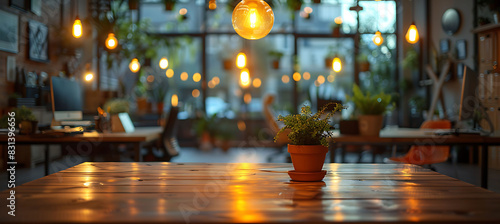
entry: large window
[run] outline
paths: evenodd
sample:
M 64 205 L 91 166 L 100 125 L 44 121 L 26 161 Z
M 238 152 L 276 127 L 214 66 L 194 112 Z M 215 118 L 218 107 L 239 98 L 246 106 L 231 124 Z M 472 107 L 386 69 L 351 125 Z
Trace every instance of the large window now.
M 292 13 L 284 4 L 278 4 L 273 7 L 275 22 L 273 29 L 266 38 L 252 41 L 243 39 L 234 32 L 231 23 L 231 10 L 226 1 L 217 1 L 217 10 L 208 10 L 203 0 L 196 1 L 179 1 L 171 11 L 166 11 L 162 1 L 143 1 L 140 8 L 141 19 L 149 19 L 153 25 L 153 33 L 165 38 L 182 40 L 180 45 L 166 46 L 161 55 L 167 55 L 172 63 L 173 77 L 169 78 L 162 73 L 161 78 L 168 79 L 169 92 L 168 97 L 177 94 L 183 117 L 193 117 L 197 111 L 204 110 L 208 114 L 216 113 L 231 119 L 242 117 L 261 117 L 262 99 L 265 94 L 274 94 L 277 98 L 275 102 L 275 110 L 296 112 L 300 105 L 308 103 L 314 105 L 317 99 L 345 100 L 345 95 L 351 93 L 352 84 L 357 82 L 364 88 L 371 91 L 387 90 L 395 88 L 396 55 L 396 1 L 349 1 L 324 0 L 319 5 L 307 0 L 300 10 Z M 241 52 L 246 53 L 250 80 L 248 86 L 241 86 L 240 69 L 235 66 L 236 55 Z M 377 46 L 371 41 L 376 30 L 382 32 L 385 41 L 381 46 Z M 336 57 L 341 58 L 342 69 L 339 73 L 332 70 L 331 60 Z M 369 69 L 360 69 L 362 62 L 370 62 Z M 364 8 L 360 12 L 350 9 L 358 4 Z M 306 10 L 311 14 L 303 14 Z

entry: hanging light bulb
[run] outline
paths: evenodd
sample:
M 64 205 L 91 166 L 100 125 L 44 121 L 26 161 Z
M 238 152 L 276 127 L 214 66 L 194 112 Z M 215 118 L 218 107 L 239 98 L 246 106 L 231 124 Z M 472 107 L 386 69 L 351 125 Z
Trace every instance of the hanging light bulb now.
M 246 67 L 246 55 L 242 52 L 238 54 L 236 58 L 236 64 L 239 69 L 244 69 L 242 68 Z
M 107 38 L 105 42 L 106 47 L 111 50 L 115 49 L 117 47 L 118 43 L 118 42 L 114 34 L 113 33 L 109 33 Z
M 419 40 L 419 36 L 417 28 L 414 22 L 410 25 L 410 26 L 405 36 L 408 43 L 413 44 L 417 43 Z
M 73 27 L 72 33 L 75 38 L 80 38 L 82 36 L 83 32 L 82 25 L 81 21 L 78 16 L 77 16 L 74 22 Z
M 173 94 L 171 98 L 171 103 L 172 107 L 174 107 L 178 106 L 178 98 L 177 94 Z
M 216 1 L 214 0 L 210 0 L 209 3 L 209 9 L 211 10 L 215 10 L 217 8 Z
M 249 86 L 251 82 L 250 77 L 249 70 L 245 68 L 243 69 L 242 70 L 240 74 L 240 85 L 245 88 Z
M 91 72 L 87 72 L 89 73 L 86 73 L 84 79 L 86 79 L 84 80 L 88 82 L 92 81 L 92 80 L 94 76 Z
M 378 46 L 380 46 L 384 41 L 383 36 L 382 38 L 381 32 L 377 31 L 374 36 L 373 39 L 374 44 Z
M 332 66 L 333 70 L 336 72 L 340 72 L 342 68 L 342 66 L 340 58 L 336 57 L 333 59 Z
M 136 58 L 132 59 L 132 60 L 129 65 L 129 69 L 134 73 L 137 73 L 138 72 L 140 68 L 140 64 L 137 58 Z
M 167 59 L 168 58 L 163 57 L 159 62 L 159 66 L 161 69 L 165 69 L 168 68 L 169 63 Z
M 274 22 L 274 14 L 271 7 L 263 0 L 242 0 L 235 8 L 232 14 L 232 23 L 233 27 L 238 34 L 242 37 L 246 39 L 260 39 L 266 36 L 271 30 L 273 26 Z

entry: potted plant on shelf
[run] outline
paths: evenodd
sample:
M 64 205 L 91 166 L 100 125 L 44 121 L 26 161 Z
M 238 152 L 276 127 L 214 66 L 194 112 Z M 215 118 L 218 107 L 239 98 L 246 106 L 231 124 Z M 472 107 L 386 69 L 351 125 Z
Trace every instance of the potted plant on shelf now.
M 197 120 L 194 125 L 195 129 L 195 131 L 199 139 L 199 145 L 200 149 L 204 151 L 208 151 L 212 149 L 215 144 L 214 136 L 217 130 L 217 119 L 216 114 L 211 115 L 213 116 L 200 116 Z
M 348 107 L 347 109 L 343 111 L 343 119 L 339 121 L 339 128 L 340 134 L 347 135 L 359 135 L 359 125 L 357 117 L 354 112 L 354 107 Z M 345 112 L 346 116 L 344 118 L 344 114 Z
M 163 0 L 165 6 L 165 10 L 167 11 L 171 11 L 173 10 L 175 6 L 176 0 Z
M 167 95 L 168 89 L 169 88 L 165 88 L 160 84 L 155 84 L 157 85 L 153 85 L 148 91 L 150 98 L 155 104 L 156 102 L 156 112 L 161 115 L 162 113 L 163 115 L 164 106 L 164 102 Z M 162 82 L 161 82 L 159 83 L 164 83 Z
M 216 133 L 214 137 L 215 139 L 215 145 L 220 148 L 223 150 L 221 151 L 227 152 L 231 146 L 231 142 L 234 138 L 234 136 L 235 130 L 231 130 L 233 129 L 227 125 L 217 125 L 216 130 L 217 128 Z
M 341 36 L 340 35 L 340 29 L 342 24 L 333 23 L 331 26 L 332 32 L 332 36 L 337 37 Z
M 335 47 L 331 46 L 330 45 L 328 53 L 324 59 L 324 62 L 325 68 L 330 69 L 332 68 L 332 63 L 334 58 L 336 54 L 334 50 L 334 48 Z
M 299 11 L 301 8 L 304 2 L 303 0 L 286 0 L 287 7 L 293 12 L 294 11 Z
M 275 137 L 276 142 L 282 132 L 289 131 L 288 138 L 290 142 L 288 145 L 288 152 L 290 153 L 294 169 L 288 172 L 292 180 L 301 181 L 321 181 L 326 173 L 322 168 L 328 148 L 328 138 L 333 136 L 329 131 L 333 128 L 329 125 L 329 120 L 335 112 L 340 111 L 344 108 L 341 104 L 336 104 L 334 110 L 327 112 L 327 108 L 331 104 L 327 104 L 319 111 L 314 115 L 309 106 L 302 107 L 300 114 L 281 116 L 278 117 L 278 121 L 283 122 L 285 126 L 281 128 Z
M 358 63 L 360 73 L 361 72 L 365 72 L 370 71 L 370 62 L 368 60 L 368 54 L 364 53 L 360 53 L 356 58 L 357 63 Z
M 282 52 L 274 50 L 270 51 L 269 50 L 268 54 L 272 59 L 272 65 L 273 69 L 279 69 L 280 67 L 280 61 L 284 54 Z
M 33 114 L 32 110 L 24 106 L 21 106 L 23 107 L 13 109 L 12 112 L 16 113 L 15 114 L 15 119 L 16 125 L 19 129 L 19 133 L 24 135 L 35 134 L 38 128 L 38 122 L 37 118 Z
M 388 107 L 391 102 L 391 95 L 387 94 L 381 93 L 374 95 L 369 94 L 371 93 L 364 94 L 361 90 L 358 85 L 354 84 L 353 91 L 353 96 L 347 98 L 354 103 L 357 111 L 360 115 L 358 117 L 359 127 L 359 131 L 361 135 L 368 136 L 378 136 L 383 124 L 383 114 L 389 109 Z

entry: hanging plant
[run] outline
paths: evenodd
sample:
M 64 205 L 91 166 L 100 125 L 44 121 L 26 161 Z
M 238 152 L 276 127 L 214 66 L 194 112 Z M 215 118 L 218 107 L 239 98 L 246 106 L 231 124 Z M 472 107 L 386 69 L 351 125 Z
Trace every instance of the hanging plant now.
M 165 6 L 165 10 L 168 11 L 172 11 L 174 9 L 176 2 L 176 0 L 163 0 Z

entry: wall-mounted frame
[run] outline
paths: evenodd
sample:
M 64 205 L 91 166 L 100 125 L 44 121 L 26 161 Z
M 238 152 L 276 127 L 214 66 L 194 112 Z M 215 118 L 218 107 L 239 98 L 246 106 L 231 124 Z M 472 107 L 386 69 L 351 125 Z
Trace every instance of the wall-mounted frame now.
M 29 3 L 29 1 L 27 0 L 9 0 L 9 6 L 20 10 L 25 12 L 28 11 Z
M 36 21 L 30 20 L 29 23 L 29 59 L 34 61 L 43 62 L 49 62 L 48 45 L 49 40 L 48 27 L 44 24 Z
M 466 59 L 467 55 L 467 49 L 466 40 L 458 40 L 456 43 L 456 51 L 457 59 L 460 60 Z
M 42 0 L 31 0 L 31 3 L 30 5 L 31 13 L 32 11 L 35 15 L 40 16 L 42 15 Z
M 449 39 L 441 39 L 440 42 L 440 50 L 441 54 L 445 54 L 449 52 L 450 50 L 450 43 Z
M 463 79 L 464 66 L 466 66 L 462 63 L 458 63 L 457 66 L 457 78 L 461 80 L 462 79 Z
M 19 16 L 14 14 L 13 14 L 0 10 L 0 18 L 2 18 L 0 21 L 0 50 L 13 53 L 18 53 L 19 37 Z

